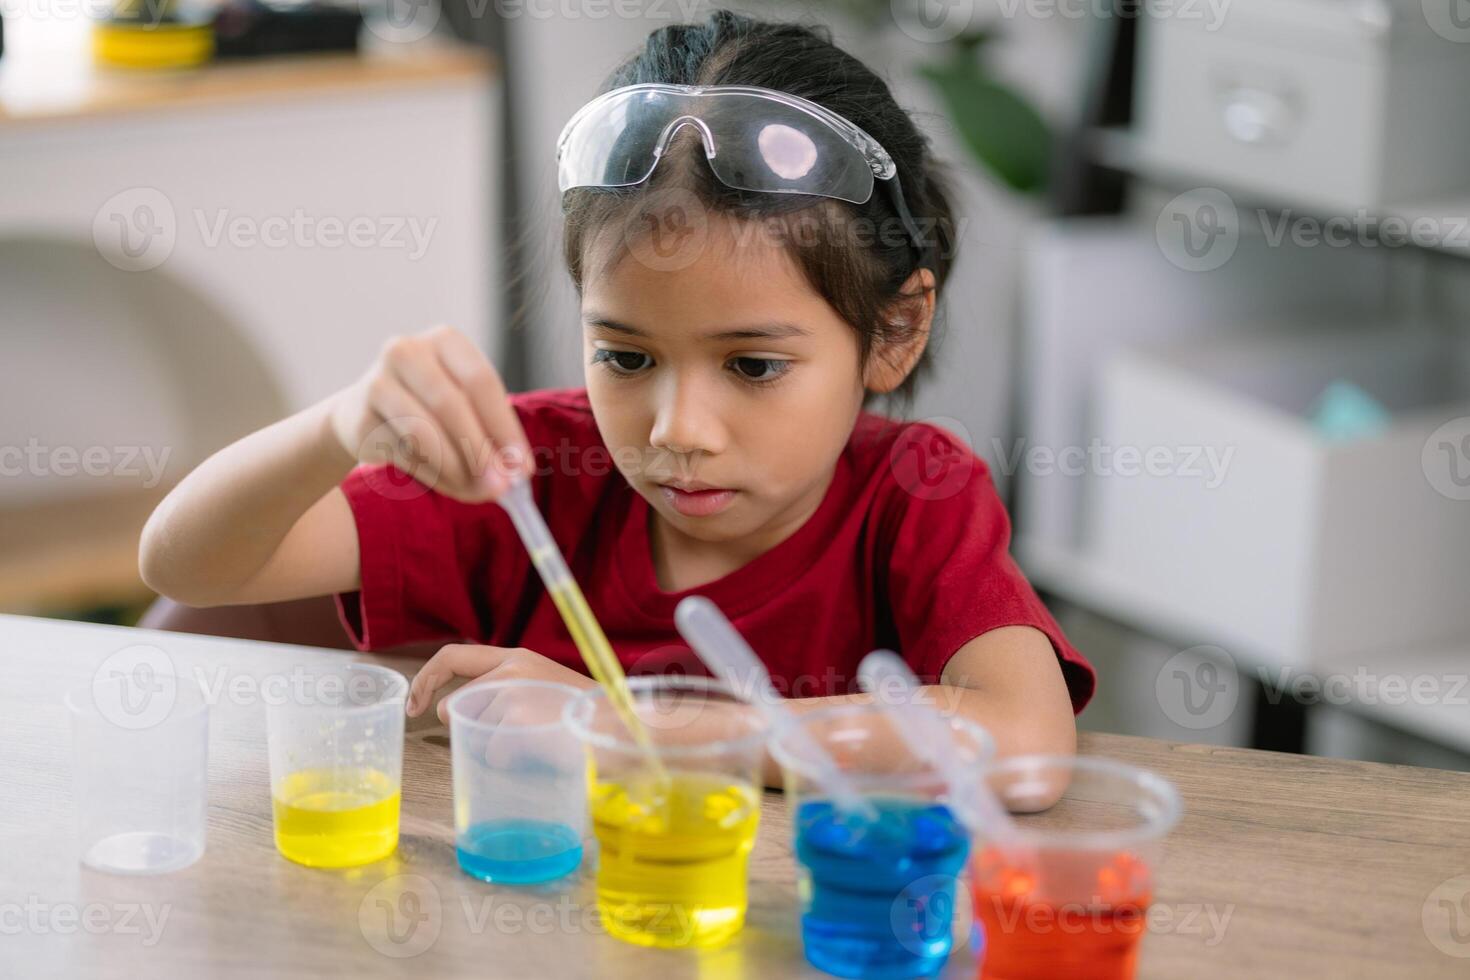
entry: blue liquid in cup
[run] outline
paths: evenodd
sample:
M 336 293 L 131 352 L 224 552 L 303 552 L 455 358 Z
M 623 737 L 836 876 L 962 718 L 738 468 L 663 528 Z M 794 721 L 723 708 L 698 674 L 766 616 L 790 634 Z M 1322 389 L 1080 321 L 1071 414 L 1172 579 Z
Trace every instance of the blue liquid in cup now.
M 803 803 L 797 814 L 796 854 L 802 868 L 802 932 L 806 957 L 815 967 L 838 976 L 868 980 L 922 976 L 938 972 L 952 949 L 951 931 L 957 880 L 969 850 L 969 835 L 947 807 L 929 801 L 877 798 L 871 800 L 880 815 L 875 823 L 839 812 L 826 799 Z
M 457 855 L 460 866 L 466 873 L 489 882 L 509 884 L 530 884 L 550 881 L 575 871 L 582 862 L 582 845 L 580 835 L 567 825 L 552 822 L 521 819 L 506 819 L 473 824 L 460 834 L 457 843 Z

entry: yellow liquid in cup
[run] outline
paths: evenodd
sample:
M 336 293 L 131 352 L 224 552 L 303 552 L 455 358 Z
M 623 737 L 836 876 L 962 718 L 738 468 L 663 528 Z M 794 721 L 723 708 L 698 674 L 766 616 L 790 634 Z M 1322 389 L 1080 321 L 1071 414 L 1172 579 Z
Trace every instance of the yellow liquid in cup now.
M 400 793 L 397 782 L 379 770 L 364 768 L 302 770 L 285 777 L 273 798 L 276 847 L 284 857 L 303 865 L 326 868 L 345 867 L 370 863 L 391 854 L 396 847 L 399 833 Z
M 747 865 L 758 827 L 759 797 L 751 787 L 714 774 L 675 774 L 665 783 L 648 776 L 631 785 L 600 781 L 593 788 L 590 804 L 594 830 L 600 845 L 597 897 L 602 922 L 611 935 L 634 944 L 663 947 L 704 947 L 716 945 L 738 932 L 744 923 L 747 904 Z

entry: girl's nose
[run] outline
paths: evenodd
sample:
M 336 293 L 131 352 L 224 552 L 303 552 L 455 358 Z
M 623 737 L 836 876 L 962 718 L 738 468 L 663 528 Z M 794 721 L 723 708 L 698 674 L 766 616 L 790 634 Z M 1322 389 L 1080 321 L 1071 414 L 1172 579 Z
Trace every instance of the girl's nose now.
M 706 453 L 712 455 L 720 453 L 726 448 L 727 434 L 719 414 L 717 394 L 693 379 L 672 377 L 659 390 L 654 423 L 650 436 L 650 443 L 654 448 L 680 454 Z

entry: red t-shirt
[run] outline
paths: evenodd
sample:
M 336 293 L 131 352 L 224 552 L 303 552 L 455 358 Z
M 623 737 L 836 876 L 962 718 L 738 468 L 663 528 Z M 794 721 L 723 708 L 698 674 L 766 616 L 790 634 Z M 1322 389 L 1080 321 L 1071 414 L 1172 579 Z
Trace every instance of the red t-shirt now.
M 983 462 L 947 431 L 926 423 L 900 423 L 866 412 L 860 416 L 817 512 L 786 540 L 727 576 L 685 592 L 667 593 L 657 585 L 649 540 L 650 505 L 619 474 L 597 428 L 584 390 L 555 390 L 510 396 L 538 460 L 533 495 L 609 640 L 629 673 L 702 672 L 673 625 L 674 608 L 685 595 L 701 594 L 715 602 L 766 662 L 778 691 L 792 697 L 820 696 L 855 691 L 858 662 L 877 647 L 896 649 L 926 683 L 935 681 L 951 656 L 973 637 L 1006 625 L 1030 625 L 1048 635 L 1060 660 L 1075 711 L 1080 711 L 1094 693 L 1095 671 L 1067 640 L 1008 554 L 1009 522 Z M 388 466 L 357 468 L 342 485 L 355 517 L 361 552 L 361 591 L 337 596 L 342 619 L 359 649 L 380 649 L 427 640 L 525 647 L 585 673 L 581 659 L 502 507 L 492 503 L 466 504 L 439 494 Z

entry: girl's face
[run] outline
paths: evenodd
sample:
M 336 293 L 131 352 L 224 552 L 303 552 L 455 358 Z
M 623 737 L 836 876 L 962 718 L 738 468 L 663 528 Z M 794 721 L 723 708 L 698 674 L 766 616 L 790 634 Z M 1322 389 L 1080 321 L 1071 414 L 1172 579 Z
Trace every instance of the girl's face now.
M 780 245 L 740 232 L 728 219 L 711 218 L 704 248 L 692 263 L 663 272 L 640 260 L 637 249 L 585 285 L 582 302 L 587 389 L 599 430 L 621 473 L 673 531 L 706 543 L 743 542 L 761 549 L 777 542 L 815 512 L 860 411 L 864 393 L 858 336 L 808 283 Z M 681 493 L 679 487 L 727 492 Z

